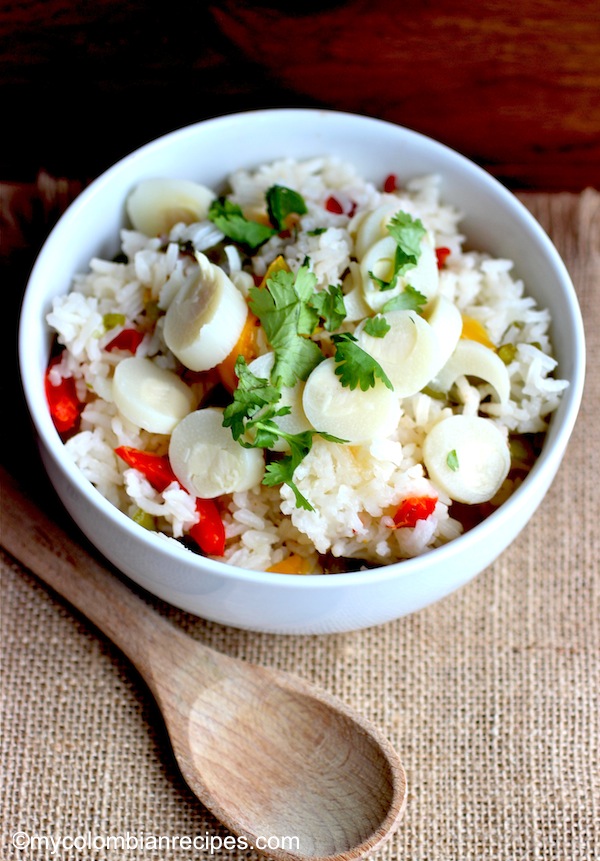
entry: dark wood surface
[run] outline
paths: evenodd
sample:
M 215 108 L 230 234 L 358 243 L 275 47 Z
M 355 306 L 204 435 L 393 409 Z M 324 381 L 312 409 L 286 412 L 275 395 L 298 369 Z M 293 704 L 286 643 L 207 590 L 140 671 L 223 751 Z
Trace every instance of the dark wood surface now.
M 443 141 L 478 162 L 513 189 L 580 191 L 587 186 L 600 187 L 600 3 L 596 0 L 451 0 L 423 0 L 411 3 L 362 0 L 284 3 L 272 2 L 166 3 L 106 0 L 77 4 L 67 0 L 3 1 L 0 6 L 0 89 L 4 118 L 0 180 L 33 182 L 40 170 L 84 182 L 139 145 L 164 132 L 210 116 L 264 106 L 311 105 L 363 113 L 400 123 Z

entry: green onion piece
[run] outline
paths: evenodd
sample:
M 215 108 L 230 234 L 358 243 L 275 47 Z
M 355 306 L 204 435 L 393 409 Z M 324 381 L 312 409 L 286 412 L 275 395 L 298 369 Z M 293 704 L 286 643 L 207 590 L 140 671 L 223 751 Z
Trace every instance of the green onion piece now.
M 155 519 L 152 515 L 140 508 L 137 508 L 131 518 L 142 527 L 150 531 L 156 531 L 156 526 Z
M 125 315 L 118 313 L 108 313 L 103 316 L 103 324 L 106 331 L 108 331 L 117 327 L 125 324 L 126 320 Z
M 509 365 L 514 359 L 516 355 L 517 351 L 517 347 L 512 343 L 508 343 L 503 345 L 498 348 L 498 355 L 499 357 L 505 365 Z
M 448 453 L 446 460 L 448 467 L 453 471 L 457 471 L 459 467 L 459 464 L 456 450 L 454 449 Z

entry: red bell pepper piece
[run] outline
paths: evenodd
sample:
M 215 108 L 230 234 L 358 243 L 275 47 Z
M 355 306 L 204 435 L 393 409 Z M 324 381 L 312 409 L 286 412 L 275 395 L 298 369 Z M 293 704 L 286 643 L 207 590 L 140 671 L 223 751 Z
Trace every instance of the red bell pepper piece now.
M 74 429 L 84 405 L 77 397 L 75 381 L 72 377 L 62 379 L 58 385 L 53 385 L 50 379 L 50 371 L 52 367 L 60 362 L 61 356 L 56 356 L 51 361 L 45 374 L 45 393 L 52 419 L 57 430 L 62 434 Z
M 146 452 L 127 446 L 120 446 L 115 449 L 115 453 L 130 466 L 143 474 L 155 490 L 162 493 L 167 486 L 177 479 L 172 469 L 167 455 L 160 455 L 150 452 Z
M 440 247 L 435 249 L 437 264 L 438 269 L 442 269 L 445 264 L 446 260 L 452 251 L 446 247 Z
M 326 210 L 332 213 L 339 214 L 343 214 L 344 210 L 342 204 L 332 195 L 327 198 L 325 202 L 325 206 Z
M 125 328 L 105 346 L 106 351 L 119 350 L 127 351 L 135 354 L 145 334 L 134 328 Z
M 199 521 L 190 528 L 189 535 L 198 545 L 203 552 L 212 556 L 223 556 L 225 549 L 225 528 L 216 503 L 211 499 L 205 499 L 197 498 L 196 503 L 196 510 L 199 516 Z
M 225 548 L 225 528 L 216 504 L 212 499 L 204 499 L 196 498 L 196 510 L 199 516 L 199 521 L 190 528 L 189 535 L 206 555 L 223 556 Z M 142 451 L 131 447 L 121 446 L 115 449 L 115 453 L 131 467 L 136 469 L 142 473 L 157 492 L 163 492 L 167 486 L 177 479 L 172 469 L 167 455 L 159 455 L 155 453 Z
M 413 528 L 419 520 L 427 519 L 434 511 L 437 501 L 437 497 L 408 497 L 401 502 L 393 518 L 395 524 L 397 528 L 409 527 Z
M 392 193 L 397 190 L 397 178 L 395 174 L 389 174 L 385 180 L 383 188 L 386 193 Z

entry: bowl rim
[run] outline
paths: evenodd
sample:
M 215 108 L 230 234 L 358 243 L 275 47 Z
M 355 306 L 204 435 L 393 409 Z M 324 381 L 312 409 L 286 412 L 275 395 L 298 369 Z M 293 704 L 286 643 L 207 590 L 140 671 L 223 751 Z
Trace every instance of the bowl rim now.
M 372 584 L 403 578 L 429 568 L 432 563 L 443 565 L 478 543 L 482 534 L 498 529 L 519 514 L 528 520 L 539 504 L 534 498 L 536 490 L 541 490 L 540 501 L 554 478 L 575 424 L 583 392 L 585 372 L 585 336 L 579 303 L 571 278 L 556 248 L 539 223 L 520 200 L 494 177 L 465 156 L 433 138 L 393 122 L 369 116 L 329 109 L 283 107 L 240 111 L 195 122 L 161 135 L 128 153 L 100 174 L 74 199 L 55 224 L 40 249 L 29 276 L 24 294 L 19 321 L 18 344 L 19 365 L 26 402 L 37 435 L 65 477 L 76 486 L 92 506 L 98 507 L 116 527 L 163 553 L 229 580 L 275 585 L 285 590 L 330 589 L 353 585 L 366 578 Z M 34 301 L 34 289 L 53 245 L 77 218 L 78 211 L 89 204 L 100 190 L 138 158 L 170 145 L 174 140 L 195 135 L 209 126 L 222 126 L 252 120 L 315 120 L 317 116 L 328 122 L 343 118 L 366 126 L 391 128 L 414 143 L 425 143 L 467 169 L 495 195 L 499 195 L 515 209 L 533 232 L 556 272 L 571 309 L 573 371 L 559 408 L 561 419 L 558 429 L 556 415 L 551 418 L 549 433 L 553 431 L 553 444 L 544 446 L 531 471 L 506 502 L 476 526 L 445 544 L 427 551 L 419 556 L 370 568 L 328 576 L 286 577 L 279 573 L 244 568 L 194 553 L 175 540 L 144 530 L 106 498 L 64 453 L 64 444 L 52 422 L 43 398 L 37 397 L 31 382 L 32 370 L 28 361 L 27 329 L 30 316 L 41 312 Z

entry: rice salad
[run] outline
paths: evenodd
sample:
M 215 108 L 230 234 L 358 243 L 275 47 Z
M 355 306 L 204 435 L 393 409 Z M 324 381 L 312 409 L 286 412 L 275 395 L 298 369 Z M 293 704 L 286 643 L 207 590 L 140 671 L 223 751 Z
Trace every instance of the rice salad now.
M 442 199 L 442 180 L 436 176 L 417 177 L 401 186 L 391 172 L 380 187 L 362 178 L 351 165 L 329 156 L 300 162 L 289 159 L 231 174 L 225 193 L 187 180 L 147 179 L 125 201 L 130 225 L 120 233 L 120 253 L 113 260 L 91 259 L 88 272 L 77 274 L 68 293 L 55 299 L 46 320 L 57 336 L 45 379 L 48 404 L 68 455 L 105 498 L 141 525 L 198 552 L 244 568 L 294 574 L 332 573 L 387 564 L 418 555 L 453 539 L 501 505 L 530 470 L 566 382 L 555 378 L 547 310 L 539 308 L 512 272 L 513 263 L 467 247 L 459 228 L 461 213 Z

